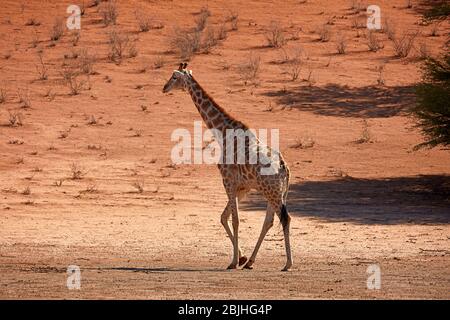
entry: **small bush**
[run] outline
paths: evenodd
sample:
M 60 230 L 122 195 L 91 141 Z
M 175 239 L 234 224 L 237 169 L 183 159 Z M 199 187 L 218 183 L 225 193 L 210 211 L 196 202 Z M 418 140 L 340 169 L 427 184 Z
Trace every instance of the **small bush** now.
M 345 54 L 346 52 L 347 45 L 347 41 L 345 37 L 346 36 L 340 35 L 339 34 L 336 40 L 336 49 L 338 54 Z
M 79 62 L 79 67 L 81 72 L 88 75 L 96 73 L 94 71 L 94 65 L 96 61 L 96 59 L 94 55 L 89 54 L 88 49 L 86 48 L 82 48 L 79 53 L 78 64 Z
M 83 178 L 87 173 L 80 165 L 74 162 L 71 165 L 70 169 L 71 171 L 71 179 L 75 180 L 79 180 Z
M 51 29 L 50 40 L 52 41 L 56 41 L 60 39 L 64 33 L 64 24 L 62 19 L 60 18 L 55 18 L 54 23 Z
M 408 56 L 412 48 L 413 48 L 414 42 L 419 33 L 418 31 L 413 31 L 415 32 L 405 32 L 400 36 L 399 37 L 395 36 L 392 41 L 393 43 L 395 54 L 398 57 L 403 58 Z
M 362 124 L 363 126 L 362 131 L 360 137 L 354 142 L 357 144 L 362 144 L 369 143 L 371 140 L 371 135 L 369 129 L 367 120 L 364 119 Z
M 43 53 L 38 53 L 38 64 L 35 65 L 38 75 L 38 79 L 41 80 L 47 80 L 48 78 L 48 69 L 43 60 Z
M 260 67 L 261 60 L 260 56 L 254 55 L 255 54 L 250 54 L 245 62 L 242 63 L 239 67 L 239 72 L 241 76 L 242 79 L 246 82 L 250 80 L 253 80 L 257 78 Z
M 8 112 L 9 114 L 9 119 L 8 117 L 9 123 L 10 127 L 21 126 L 23 125 L 22 119 L 22 115 L 20 113 L 14 112 Z
M 139 179 L 135 181 L 132 184 L 132 186 L 136 189 L 138 193 L 143 193 L 144 191 L 145 182 L 144 179 Z
M 156 57 L 154 62 L 153 64 L 155 69 L 158 69 L 163 67 L 165 63 L 165 58 L 162 56 L 160 55 Z
M 212 48 L 213 47 L 217 44 L 218 40 L 217 42 L 216 32 L 215 30 L 212 26 L 208 26 L 205 31 L 205 32 L 203 36 L 203 40 L 201 45 L 203 50 L 205 53 L 209 53 Z
M 114 29 L 109 32 L 108 36 L 109 52 L 108 56 L 111 61 L 118 63 L 120 63 L 125 56 L 133 57 L 137 55 L 137 51 L 134 44 L 127 35 Z
M 0 88 L 0 104 L 2 104 L 6 102 L 7 96 L 6 89 L 4 88 Z
M 27 87 L 25 88 L 19 88 L 18 87 L 17 94 L 21 108 L 30 108 L 31 106 L 31 100 L 28 88 Z
M 81 91 L 86 83 L 87 82 L 83 80 L 79 80 L 79 75 L 77 71 L 72 68 L 68 67 L 65 67 L 61 72 L 62 77 L 64 82 L 69 89 L 71 95 L 78 95 Z
M 280 48 L 286 44 L 286 39 L 282 28 L 280 22 L 276 21 L 272 21 L 266 31 L 265 36 L 269 47 L 278 48 Z
M 428 58 L 424 66 L 424 76 L 422 82 L 416 87 L 417 103 L 411 112 L 417 120 L 417 125 L 422 131 L 426 141 L 414 147 L 417 149 L 427 147 L 435 147 L 439 145 L 446 146 L 450 146 L 450 54 L 447 53 L 444 57 L 440 59 Z
M 367 44 L 370 51 L 375 52 L 376 52 L 384 47 L 382 43 L 374 31 L 370 30 L 367 34 Z
M 101 16 L 103 22 L 105 26 L 111 25 L 109 24 L 115 25 L 117 21 L 118 13 L 117 7 L 116 0 L 109 0 L 107 1 L 102 3 L 99 8 L 99 12 Z
M 318 27 L 317 32 L 317 33 L 319 36 L 319 40 L 322 42 L 327 42 L 330 40 L 331 34 L 331 30 L 329 26 L 325 24 L 323 25 Z
M 200 11 L 195 20 L 196 24 L 196 31 L 203 31 L 205 28 L 207 23 L 207 19 L 211 16 L 211 13 L 207 7 L 202 7 Z
M 230 22 L 231 26 L 231 30 L 235 31 L 238 30 L 238 16 L 239 16 L 237 12 L 235 11 L 230 11 L 229 14 L 226 19 L 227 22 Z
M 201 49 L 201 33 L 198 31 L 191 32 L 187 30 L 176 28 L 173 33 L 172 37 L 170 39 L 170 46 L 176 51 L 177 51 L 181 59 L 185 59 L 188 60 L 196 53 Z

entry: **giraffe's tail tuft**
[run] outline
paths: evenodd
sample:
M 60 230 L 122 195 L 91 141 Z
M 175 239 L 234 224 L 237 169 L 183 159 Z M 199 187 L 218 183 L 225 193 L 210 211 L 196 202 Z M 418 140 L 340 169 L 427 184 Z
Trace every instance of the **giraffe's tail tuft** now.
M 288 223 L 290 218 L 286 207 L 286 204 L 282 204 L 280 215 L 280 221 L 284 229 L 286 227 Z

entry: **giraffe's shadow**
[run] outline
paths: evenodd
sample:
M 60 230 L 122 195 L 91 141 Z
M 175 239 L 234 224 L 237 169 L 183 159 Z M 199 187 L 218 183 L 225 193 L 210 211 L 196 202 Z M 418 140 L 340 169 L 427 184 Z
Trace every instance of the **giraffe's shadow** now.
M 343 178 L 324 181 L 308 181 L 291 184 L 287 200 L 287 207 L 292 216 L 310 217 L 321 220 L 335 222 L 349 222 L 357 224 L 445 224 L 450 223 L 450 175 L 422 175 L 410 177 L 398 177 L 386 179 L 367 179 Z M 239 207 L 243 210 L 265 210 L 266 206 L 265 200 L 257 194 L 251 193 L 247 201 L 243 201 Z
M 165 273 L 172 272 L 176 273 L 178 272 L 182 273 L 191 272 L 224 272 L 229 271 L 223 268 L 182 268 L 160 267 L 153 267 L 155 268 L 147 267 L 111 267 L 109 268 L 101 268 L 101 270 L 116 271 L 127 271 L 141 273 L 148 273 L 146 274 L 155 273 Z

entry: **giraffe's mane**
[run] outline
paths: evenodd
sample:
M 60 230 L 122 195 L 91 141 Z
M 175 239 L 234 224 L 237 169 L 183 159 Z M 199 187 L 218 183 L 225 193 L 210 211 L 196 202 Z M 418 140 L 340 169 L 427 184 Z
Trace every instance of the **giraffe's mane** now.
M 238 120 L 222 107 L 214 100 L 200 84 L 195 78 L 191 75 L 192 80 L 196 83 L 198 87 L 203 93 L 206 98 L 209 99 L 215 108 L 217 108 L 217 109 L 231 120 L 241 125 L 242 127 L 242 129 L 247 129 L 249 128 L 246 124 L 241 121 Z

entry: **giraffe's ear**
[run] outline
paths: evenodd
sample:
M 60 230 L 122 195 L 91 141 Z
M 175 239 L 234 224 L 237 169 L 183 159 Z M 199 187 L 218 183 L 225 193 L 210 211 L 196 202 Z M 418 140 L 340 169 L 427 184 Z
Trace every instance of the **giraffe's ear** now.
M 184 70 L 183 69 L 184 64 L 182 63 L 180 63 L 178 70 L 180 71 Z
M 183 66 L 183 69 L 187 69 L 186 68 L 188 64 L 185 62 Z

